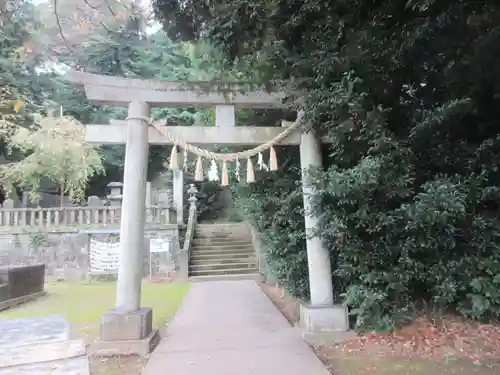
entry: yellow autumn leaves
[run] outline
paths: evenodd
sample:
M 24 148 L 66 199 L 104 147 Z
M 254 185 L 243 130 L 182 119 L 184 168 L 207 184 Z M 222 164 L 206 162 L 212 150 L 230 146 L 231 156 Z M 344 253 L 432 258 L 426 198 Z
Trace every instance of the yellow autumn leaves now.
M 18 114 L 24 105 L 24 103 L 20 101 L 16 101 L 13 107 L 14 111 Z

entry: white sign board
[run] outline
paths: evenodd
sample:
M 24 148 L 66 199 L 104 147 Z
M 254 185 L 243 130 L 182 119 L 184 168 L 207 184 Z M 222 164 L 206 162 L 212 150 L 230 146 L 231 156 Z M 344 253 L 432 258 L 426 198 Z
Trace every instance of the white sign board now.
M 120 255 L 120 247 L 119 243 L 103 243 L 95 241 L 91 241 L 90 248 L 90 268 L 91 272 L 118 272 Z
M 170 252 L 170 243 L 169 241 L 162 238 L 153 238 L 151 239 L 150 240 L 150 252 L 153 253 L 157 253 Z

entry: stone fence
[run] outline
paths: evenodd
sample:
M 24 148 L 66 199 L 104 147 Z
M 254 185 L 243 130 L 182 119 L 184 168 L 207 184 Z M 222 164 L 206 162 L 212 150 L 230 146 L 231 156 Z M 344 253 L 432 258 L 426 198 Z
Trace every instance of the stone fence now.
M 96 227 L 119 226 L 121 217 L 121 206 L 92 206 L 49 208 L 10 208 L 7 200 L 0 210 L 0 232 L 9 233 L 37 231 L 43 228 L 53 231 L 60 229 L 75 227 Z M 146 221 L 148 224 L 161 225 L 171 224 L 175 222 L 176 218 L 174 211 L 170 206 L 150 206 L 146 208 Z

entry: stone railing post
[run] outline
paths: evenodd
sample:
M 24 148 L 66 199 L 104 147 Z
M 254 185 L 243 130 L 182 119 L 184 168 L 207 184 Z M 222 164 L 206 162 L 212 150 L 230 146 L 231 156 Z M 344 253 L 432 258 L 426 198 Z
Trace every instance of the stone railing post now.
M 11 198 L 7 199 L 3 202 L 3 208 L 5 209 L 4 214 L 3 220 L 3 225 L 11 226 L 12 224 L 12 211 L 14 208 L 14 202 Z
M 178 224 L 184 224 L 184 219 L 183 215 L 184 211 L 184 205 L 183 201 L 184 195 L 184 170 L 173 170 L 173 199 L 174 207 L 176 211 L 176 219 Z
M 194 184 L 190 184 L 190 186 L 187 192 L 188 192 L 189 196 L 188 200 L 190 204 L 189 209 L 190 213 L 192 210 L 195 214 L 196 212 L 196 208 L 197 208 L 196 204 L 197 200 L 198 200 L 196 196 L 198 192 L 198 191 L 195 185 Z
M 189 269 L 190 249 L 192 241 L 197 220 L 197 207 L 196 205 L 197 199 L 196 195 L 198 191 L 194 184 L 190 184 L 188 191 L 189 196 L 188 200 L 190 204 L 189 207 L 188 223 L 187 223 L 184 242 L 180 257 L 180 275 L 182 279 L 187 279 L 189 275 Z

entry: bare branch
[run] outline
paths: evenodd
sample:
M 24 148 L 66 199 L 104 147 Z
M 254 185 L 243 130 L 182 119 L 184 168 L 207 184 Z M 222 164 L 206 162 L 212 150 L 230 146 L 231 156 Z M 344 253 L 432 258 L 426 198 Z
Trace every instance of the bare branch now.
M 59 17 L 57 9 L 57 0 L 54 0 L 54 14 L 56 18 L 56 20 L 60 35 L 66 45 L 71 52 L 72 50 L 72 48 L 70 46 L 68 41 L 64 35 L 61 23 Z
M 111 6 L 107 0 L 105 0 L 106 5 L 112 16 L 116 17 L 116 15 Z
M 117 33 L 109 28 L 104 22 L 97 18 L 93 19 L 93 21 L 95 21 L 101 25 L 108 33 L 112 33 L 117 34 Z M 99 11 L 99 8 L 96 6 L 89 3 L 88 0 L 84 0 L 85 3 L 94 10 Z M 85 12 L 85 11 L 78 6 L 77 5 L 77 9 L 82 11 Z M 114 18 L 115 16 L 111 8 L 109 8 L 110 11 L 112 14 Z M 109 3 L 108 6 L 109 7 Z
M 99 11 L 99 8 L 98 7 L 91 4 L 90 4 L 88 0 L 84 0 L 84 1 L 90 8 L 94 10 Z

